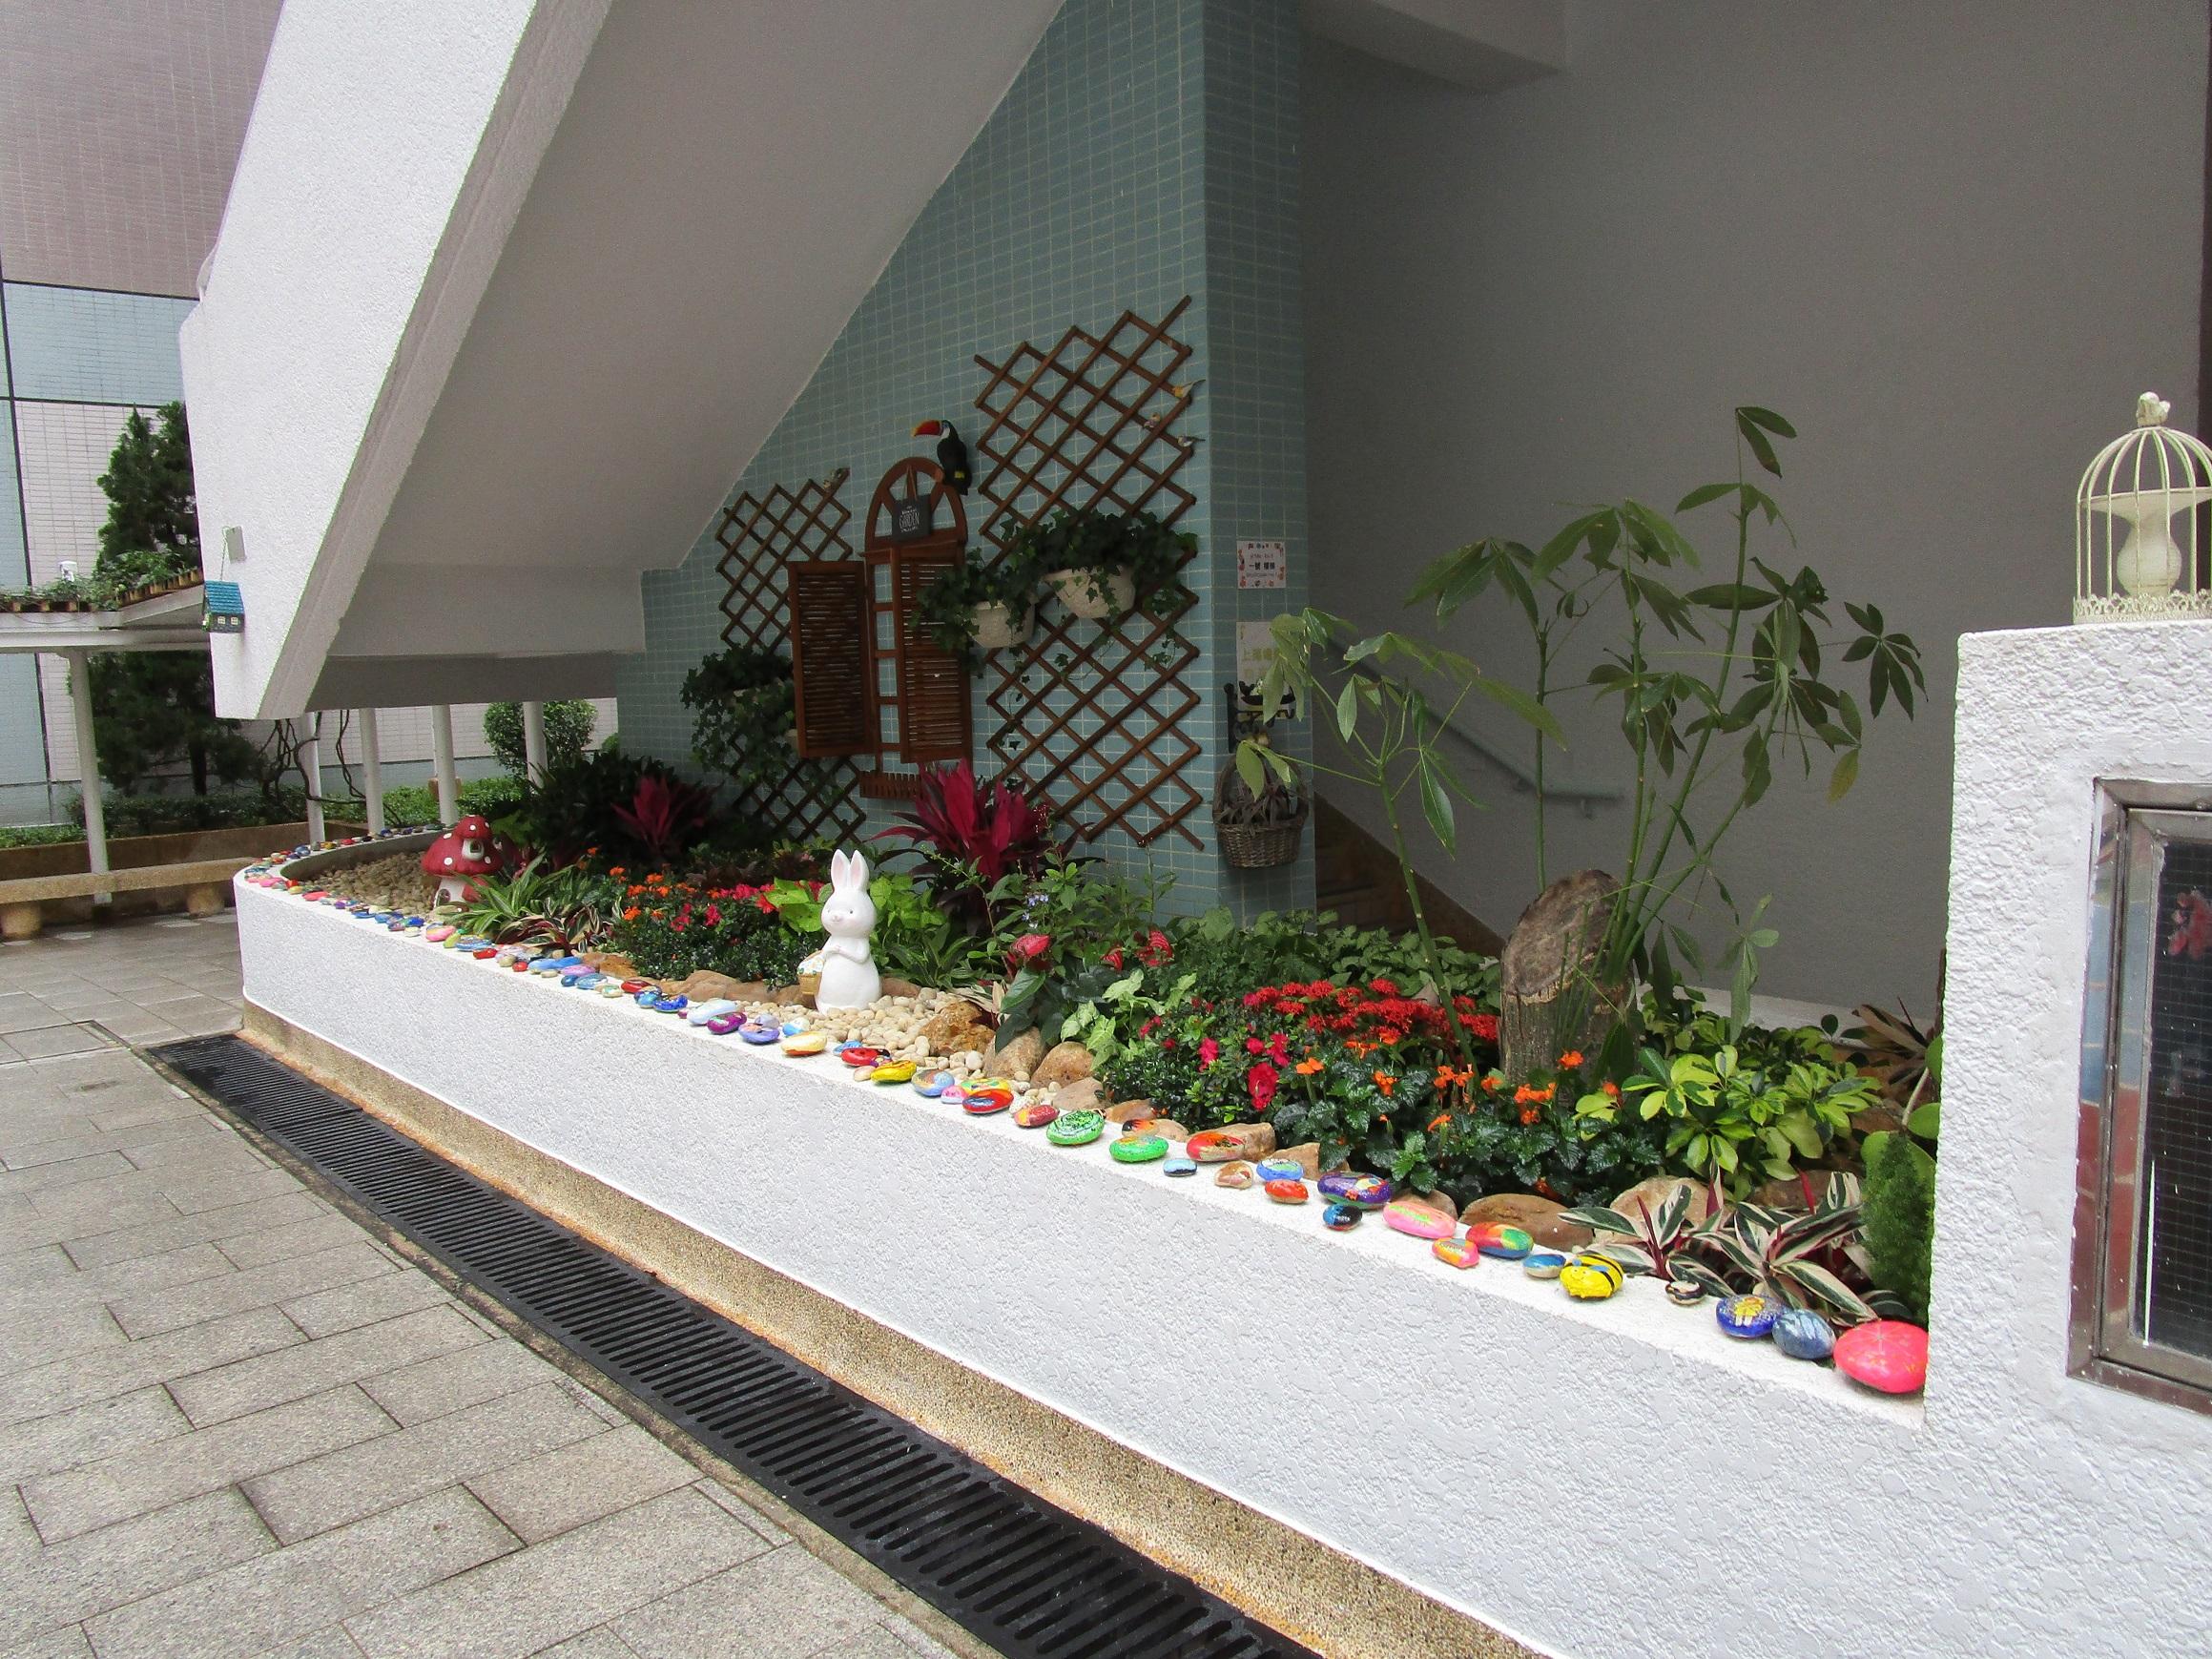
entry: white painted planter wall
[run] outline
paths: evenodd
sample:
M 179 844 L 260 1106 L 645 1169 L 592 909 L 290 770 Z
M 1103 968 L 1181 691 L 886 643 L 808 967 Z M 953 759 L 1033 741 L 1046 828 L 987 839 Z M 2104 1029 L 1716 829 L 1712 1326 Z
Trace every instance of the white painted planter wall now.
M 2124 772 L 2212 781 L 2212 627 L 1989 635 L 1965 641 L 1935 1349 L 1925 1411 L 1717 1334 L 1710 1313 L 1673 1310 L 1648 1281 L 1589 1307 L 1495 1261 L 1462 1275 L 1376 1224 L 1335 1236 L 1304 1210 L 1046 1145 L 1044 1136 L 728 1042 L 631 1006 L 516 976 L 255 887 L 238 891 L 247 994 L 258 1005 L 837 1300 L 1533 1645 L 1566 1654 L 2201 1654 L 2212 1646 L 2212 1421 L 2064 1379 L 2076 1054 L 2093 776 Z

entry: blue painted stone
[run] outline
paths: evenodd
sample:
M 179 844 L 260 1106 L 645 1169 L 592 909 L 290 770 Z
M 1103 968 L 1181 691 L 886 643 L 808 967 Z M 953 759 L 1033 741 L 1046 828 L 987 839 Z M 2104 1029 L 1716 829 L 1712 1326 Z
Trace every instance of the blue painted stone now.
M 686 1012 L 690 1006 L 689 998 L 679 995 L 662 995 L 656 997 L 649 1006 L 651 1011 L 670 1014 L 680 1014 Z
M 1827 1359 L 1834 1351 L 1835 1338 L 1832 1329 L 1821 1316 L 1808 1309 L 1789 1308 L 1776 1316 L 1771 1334 L 1773 1343 L 1791 1358 L 1813 1361 Z
M 564 976 L 563 984 L 571 988 L 586 990 L 592 990 L 604 982 L 606 976 L 594 971 L 569 977 Z
M 627 996 L 619 981 L 610 977 L 605 979 L 595 987 L 597 994 L 610 999 L 619 999 Z
M 1523 1272 L 1529 1276 L 1540 1279 L 1557 1279 L 1567 1263 L 1563 1255 L 1553 1252 L 1534 1252 L 1522 1258 Z
M 639 1006 L 650 1009 L 661 998 L 662 994 L 657 987 L 649 987 L 635 993 L 634 1000 Z
M 1325 1227 L 1334 1231 L 1348 1231 L 1357 1226 L 1364 1213 L 1361 1207 L 1347 1200 L 1328 1204 L 1322 1211 L 1321 1218 Z
M 1766 1338 L 1772 1331 L 1781 1309 L 1772 1299 L 1754 1295 L 1726 1296 L 1716 1303 L 1716 1318 L 1721 1330 L 1730 1336 L 1748 1340 Z
M 1258 1160 L 1255 1169 L 1255 1177 L 1262 1183 L 1277 1179 L 1304 1180 L 1304 1168 L 1298 1159 L 1284 1157 L 1270 1157 Z
M 711 1021 L 735 1011 L 737 1005 L 730 999 L 717 998 L 695 1004 L 687 1012 L 687 1021 L 690 1025 L 704 1027 Z
M 1169 1176 L 1189 1176 L 1195 1174 L 1198 1167 L 1195 1160 L 1186 1155 L 1171 1154 L 1163 1161 L 1162 1168 L 1163 1173 Z
M 779 1043 L 784 1038 L 781 1026 L 773 1023 L 755 1020 L 748 1020 L 738 1027 L 737 1033 L 743 1042 L 755 1046 L 766 1046 Z
M 929 1072 L 920 1072 L 910 1081 L 914 1090 L 924 1098 L 937 1099 L 944 1096 L 955 1084 L 954 1074 L 948 1070 L 941 1069 Z
M 1389 1204 L 1393 1195 L 1393 1184 L 1381 1176 L 1338 1170 L 1323 1175 L 1316 1184 L 1321 1196 L 1334 1203 L 1349 1205 L 1361 1210 L 1378 1210 Z
M 408 924 L 405 919 L 395 919 L 385 924 L 388 930 L 397 933 L 407 931 Z

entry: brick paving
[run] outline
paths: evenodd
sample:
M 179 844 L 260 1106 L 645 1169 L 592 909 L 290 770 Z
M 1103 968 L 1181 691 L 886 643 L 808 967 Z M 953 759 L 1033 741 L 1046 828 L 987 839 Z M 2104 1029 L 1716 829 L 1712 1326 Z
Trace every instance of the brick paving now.
M 0 1655 L 561 1655 L 565 1659 L 662 1659 L 697 1654 L 785 1659 L 914 1659 L 949 1650 L 791 1537 L 733 1481 L 719 1481 L 330 1205 L 145 1063 L 128 1045 L 229 1028 L 238 1010 L 235 934 L 226 923 L 146 923 L 53 935 L 0 951 Z

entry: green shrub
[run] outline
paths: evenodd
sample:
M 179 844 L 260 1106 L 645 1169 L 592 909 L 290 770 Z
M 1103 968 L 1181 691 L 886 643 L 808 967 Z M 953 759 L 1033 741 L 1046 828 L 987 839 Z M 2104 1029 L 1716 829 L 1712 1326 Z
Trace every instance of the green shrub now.
M 299 822 L 305 818 L 304 793 L 296 786 L 277 789 L 274 802 L 259 789 L 241 789 L 196 794 L 105 795 L 103 798 L 105 829 L 110 838 L 166 834 L 250 825 Z M 81 796 L 72 798 L 68 809 L 81 838 L 83 806 Z
M 0 849 L 62 844 L 78 841 L 84 839 L 81 827 L 64 824 L 42 824 L 38 825 L 0 826 Z
M 589 746 L 598 715 L 594 704 L 585 699 L 547 701 L 542 707 L 548 766 L 581 757 Z M 493 756 L 513 780 L 519 780 L 526 775 L 527 761 L 521 704 L 512 700 L 489 704 L 484 717 L 484 731 Z
M 457 792 L 461 815 L 474 814 L 494 819 L 513 812 L 523 800 L 524 787 L 517 779 L 503 775 L 461 781 Z M 394 786 L 383 791 L 385 821 L 388 827 L 401 828 L 440 823 L 434 784 Z M 329 800 L 325 808 L 330 817 L 356 822 L 366 822 L 365 801 L 356 798 Z
M 1876 1286 L 1893 1293 L 1906 1303 L 1910 1318 L 1924 1325 L 1928 1319 L 1933 1228 L 1936 1160 L 1904 1132 L 1881 1132 L 1867 1136 L 1862 1148 L 1866 1168 L 1863 1189 L 1863 1236 L 1871 1260 L 1871 1276 Z

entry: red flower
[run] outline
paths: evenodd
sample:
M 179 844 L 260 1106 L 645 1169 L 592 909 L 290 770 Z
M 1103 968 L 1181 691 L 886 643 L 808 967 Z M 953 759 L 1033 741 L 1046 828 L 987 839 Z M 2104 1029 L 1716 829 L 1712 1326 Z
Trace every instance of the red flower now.
M 1288 1063 L 1287 1040 L 1284 1034 L 1278 1031 L 1269 1041 L 1269 1051 L 1272 1060 L 1278 1067 Z
M 1121 971 L 1124 966 L 1124 957 L 1121 949 L 1117 947 L 1107 953 L 1104 959 L 1106 964 L 1116 971 Z
M 1007 955 L 1009 967 L 1018 971 L 1023 966 L 1040 959 L 1049 950 L 1051 944 L 1050 936 L 1032 933 L 1021 936 L 1015 941 Z
M 1370 989 L 1381 995 L 1395 997 L 1398 995 L 1398 987 L 1390 980 L 1378 978 L 1370 982 Z
M 1219 1056 L 1219 1046 L 1215 1039 L 1207 1036 L 1199 1045 L 1199 1054 L 1201 1068 L 1209 1068 Z
M 1266 1047 L 1260 1039 L 1255 1036 L 1247 1038 L 1244 1046 L 1248 1052 L 1256 1055 L 1264 1052 Z
M 1263 1112 L 1268 1109 L 1275 1094 L 1280 1075 L 1273 1066 L 1262 1060 L 1248 1071 L 1248 1084 L 1251 1099 L 1255 1111 Z

